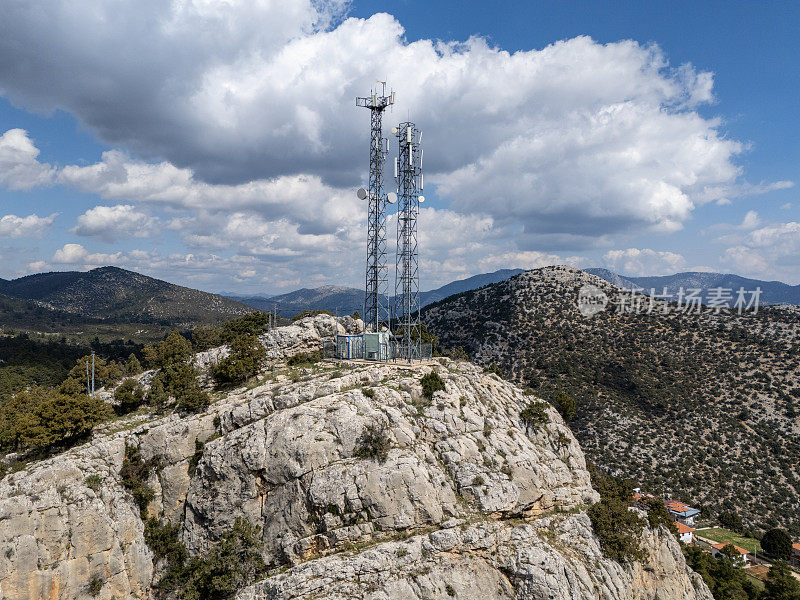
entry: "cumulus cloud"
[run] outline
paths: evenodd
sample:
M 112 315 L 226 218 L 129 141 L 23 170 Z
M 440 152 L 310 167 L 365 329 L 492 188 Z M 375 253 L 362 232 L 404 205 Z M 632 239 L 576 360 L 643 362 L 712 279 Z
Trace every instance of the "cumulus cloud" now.
M 667 231 L 678 230 L 697 204 L 720 199 L 736 182 L 739 172 L 732 160 L 743 147 L 720 134 L 718 121 L 701 118 L 693 109 L 712 100 L 713 75 L 686 64 L 673 69 L 658 47 L 629 40 L 602 45 L 585 36 L 558 42 L 543 49 L 509 53 L 476 36 L 464 42 L 422 40 L 407 43 L 402 25 L 391 15 L 377 14 L 367 19 L 343 18 L 347 2 L 231 0 L 223 9 L 212 3 L 157 2 L 147 4 L 124 0 L 105 8 L 87 0 L 45 0 L 46 10 L 18 3 L 3 7 L 0 49 L 9 59 L 0 66 L 0 86 L 12 99 L 44 109 L 65 107 L 112 145 L 124 146 L 146 160 L 163 156 L 169 163 L 124 170 L 118 156 L 105 156 L 100 171 L 64 172 L 68 180 L 106 186 L 108 198 L 121 186 L 118 179 L 127 173 L 143 194 L 167 202 L 191 179 L 240 185 L 254 180 L 291 184 L 301 175 L 334 187 L 355 186 L 363 175 L 368 115 L 354 106 L 354 97 L 365 94 L 378 75 L 396 87 L 401 114 L 408 109 L 425 131 L 427 172 L 455 211 L 489 213 L 498 223 L 513 219 L 522 224 L 521 248 L 595 246 L 599 235 L 641 226 Z M 231 192 L 242 203 L 249 190 L 235 189 Z M 48 38 L 47 51 L 29 41 Z M 160 192 L 151 192 L 150 177 L 163 186 Z
M 52 224 L 57 214 L 57 212 L 46 217 L 40 217 L 36 214 L 32 214 L 24 217 L 19 217 L 15 215 L 7 215 L 0 217 L 0 237 L 10 238 L 41 237 L 44 233 Z
M 686 267 L 686 262 L 684 257 L 676 253 L 665 251 L 656 251 L 649 249 L 628 248 L 624 250 L 613 250 L 605 253 L 603 257 L 606 264 L 609 268 L 624 275 L 637 276 L 672 274 Z
M 142 212 L 136 211 L 132 205 L 116 205 L 114 206 L 97 206 L 88 210 L 77 218 L 77 226 L 71 230 L 74 234 L 86 237 L 94 237 L 104 241 L 111 242 L 119 238 L 137 238 L 153 236 L 156 232 L 158 220 Z
M 38 162 L 39 151 L 24 129 L 11 129 L 0 135 L 0 185 L 13 190 L 28 190 L 38 186 L 50 183 L 55 170 L 49 165 Z
M 738 272 L 760 278 L 775 277 L 790 283 L 800 283 L 800 223 L 792 221 L 783 223 L 769 223 L 751 230 L 744 234 L 725 236 L 717 240 L 730 244 L 721 257 L 721 262 L 731 267 Z

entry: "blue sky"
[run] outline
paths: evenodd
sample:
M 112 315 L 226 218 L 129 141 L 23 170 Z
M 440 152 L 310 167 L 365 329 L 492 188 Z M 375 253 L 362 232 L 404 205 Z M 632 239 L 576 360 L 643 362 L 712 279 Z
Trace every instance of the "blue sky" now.
M 800 127 L 797 116 L 800 3 L 620 3 L 513 2 L 497 3 L 403 2 L 257 3 L 245 1 L 189 7 L 157 0 L 143 4 L 124 0 L 113 11 L 97 2 L 45 0 L 47 11 L 13 0 L 0 7 L 0 277 L 10 278 L 45 270 L 86 269 L 109 263 L 202 289 L 268 294 L 325 284 L 361 285 L 366 214 L 352 192 L 363 181 L 367 164 L 368 116 L 352 102 L 379 78 L 387 78 L 398 94 L 398 107 L 386 116 L 386 128 L 410 115 L 425 132 L 427 202 L 420 221 L 423 289 L 488 270 L 559 263 L 607 267 L 627 275 L 660 274 L 686 270 L 716 270 L 800 284 Z

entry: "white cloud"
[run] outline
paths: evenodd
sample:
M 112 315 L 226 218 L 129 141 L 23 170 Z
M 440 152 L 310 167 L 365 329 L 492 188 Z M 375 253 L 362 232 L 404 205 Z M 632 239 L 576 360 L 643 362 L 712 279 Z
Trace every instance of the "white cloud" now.
M 38 162 L 39 151 L 24 129 L 11 129 L 0 135 L 0 184 L 12 190 L 28 190 L 34 187 L 50 183 L 55 170 L 49 165 Z
M 781 206 L 782 211 L 783 210 L 789 210 L 793 207 L 792 203 L 786 203 Z
M 0 237 L 12 238 L 35 237 L 41 237 L 44 233 L 52 224 L 57 214 L 57 212 L 46 217 L 40 217 L 36 214 L 32 214 L 24 217 L 19 217 L 15 215 L 7 215 L 0 217 Z
M 607 267 L 624 275 L 637 276 L 672 274 L 685 268 L 686 262 L 684 257 L 676 253 L 664 251 L 655 251 L 650 249 L 629 248 L 625 250 L 613 250 L 605 253 L 603 257 Z
M 759 278 L 774 277 L 786 282 L 796 284 L 800 282 L 800 222 L 787 222 L 785 223 L 771 223 L 737 236 L 725 236 L 719 240 L 732 245 L 724 251 L 721 261 L 740 273 Z
M 127 147 L 146 160 L 163 156 L 168 162 L 150 166 L 108 154 L 98 169 L 65 170 L 61 179 L 89 189 L 103 188 L 103 197 L 132 202 L 124 193 L 166 203 L 201 202 L 210 192 L 199 181 L 223 181 L 238 185 L 228 190 L 237 210 L 264 197 L 262 211 L 287 211 L 270 193 L 297 186 L 299 175 L 318 187 L 357 186 L 365 168 L 368 115 L 353 104 L 381 76 L 397 89 L 400 115 L 410 112 L 425 132 L 429 178 L 458 212 L 486 212 L 499 223 L 516 219 L 522 226 L 519 246 L 596 246 L 602 235 L 644 226 L 663 231 L 678 230 L 697 204 L 719 199 L 735 185 L 740 174 L 732 159 L 744 147 L 721 134 L 717 120 L 700 118 L 693 107 L 712 101 L 713 75 L 686 64 L 672 69 L 658 47 L 628 40 L 602 45 L 585 36 L 558 42 L 542 49 L 509 53 L 476 36 L 462 43 L 424 40 L 407 43 L 402 26 L 390 14 L 340 20 L 347 2 L 230 0 L 223 9 L 211 3 L 162 2 L 144 6 L 133 0 L 121 0 L 111 9 L 86 0 L 47 0 L 35 10 L 22 2 L 3 9 L 5 41 L 0 49 L 9 59 L 0 66 L 0 87 L 20 103 L 45 109 L 63 106 L 111 144 Z M 303 198 L 315 220 L 329 233 L 331 215 L 318 211 L 312 195 Z M 48 39 L 47 51 L 31 40 Z M 192 188 L 187 201 L 180 198 L 186 188 Z
M 761 224 L 761 220 L 757 212 L 753 210 L 748 211 L 739 227 L 742 229 L 754 229 Z
M 149 216 L 145 213 L 136 211 L 132 205 L 117 205 L 113 206 L 97 206 L 88 210 L 77 218 L 77 226 L 70 231 L 75 234 L 86 237 L 94 237 L 104 241 L 111 242 L 119 238 L 133 238 L 150 237 L 156 233 L 158 220 Z

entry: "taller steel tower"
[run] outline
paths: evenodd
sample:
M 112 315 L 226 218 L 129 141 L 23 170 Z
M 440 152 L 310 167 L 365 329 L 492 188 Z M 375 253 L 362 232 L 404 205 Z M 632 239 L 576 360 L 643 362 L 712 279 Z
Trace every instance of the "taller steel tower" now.
M 372 89 L 370 97 L 356 97 L 356 106 L 371 109 L 371 136 L 369 182 L 368 190 L 359 189 L 359 198 L 363 199 L 368 198 L 368 222 L 366 287 L 363 315 L 366 331 L 380 332 L 382 325 L 389 325 L 388 288 L 388 278 L 386 262 L 386 207 L 387 199 L 383 192 L 383 170 L 385 158 L 388 153 L 387 140 L 382 135 L 382 119 L 383 111 L 394 103 L 395 98 L 394 91 L 387 97 L 385 82 L 378 82 L 381 87 L 380 93 Z
M 421 133 L 412 122 L 400 123 L 392 132 L 398 137 L 398 156 L 395 163 L 395 172 L 398 193 L 396 269 L 394 308 L 393 314 L 396 318 L 400 339 L 397 358 L 404 358 L 408 360 L 419 359 L 421 346 L 419 265 L 417 235 L 417 225 L 420 202 L 424 201 L 424 197 L 420 195 L 423 187 Z

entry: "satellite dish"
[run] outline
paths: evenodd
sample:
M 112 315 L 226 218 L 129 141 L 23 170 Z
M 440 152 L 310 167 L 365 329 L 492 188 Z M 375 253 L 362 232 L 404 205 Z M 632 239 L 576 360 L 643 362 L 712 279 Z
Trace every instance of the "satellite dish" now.
M 396 135 L 398 131 L 398 128 L 396 127 L 392 127 L 391 132 L 394 135 Z
M 392 192 L 388 193 L 386 198 L 388 203 L 393 204 L 398 201 L 397 200 L 398 198 L 396 193 Z
M 366 198 L 367 196 L 367 191 L 363 188 L 359 188 L 357 191 L 357 197 L 362 200 Z
M 426 200 L 425 199 L 424 196 L 420 195 L 418 199 L 419 202 L 422 203 Z

